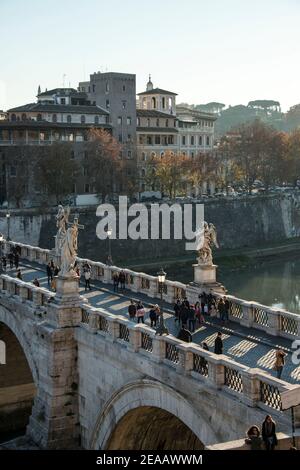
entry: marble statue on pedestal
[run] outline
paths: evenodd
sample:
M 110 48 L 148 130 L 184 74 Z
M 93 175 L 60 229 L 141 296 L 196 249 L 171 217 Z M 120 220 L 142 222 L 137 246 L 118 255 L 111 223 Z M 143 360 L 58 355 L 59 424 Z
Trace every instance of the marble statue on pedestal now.
M 64 238 L 65 238 L 67 230 L 67 226 L 70 213 L 70 209 L 69 207 L 65 208 L 61 205 L 59 205 L 58 208 L 58 212 L 56 216 L 56 225 L 58 229 L 55 239 L 55 246 L 56 256 L 60 256 Z
M 68 228 L 62 240 L 61 251 L 61 265 L 60 274 L 61 276 L 70 277 L 76 276 L 76 273 L 74 269 L 77 255 L 78 243 L 78 223 L 76 219 L 75 219 L 74 223 Z
M 213 265 L 212 250 L 212 246 L 219 247 L 217 240 L 217 234 L 215 226 L 211 223 L 204 222 L 203 229 L 203 233 L 201 238 L 202 242 L 201 246 L 198 250 L 198 256 L 197 260 L 199 265 L 204 265 L 211 266 Z

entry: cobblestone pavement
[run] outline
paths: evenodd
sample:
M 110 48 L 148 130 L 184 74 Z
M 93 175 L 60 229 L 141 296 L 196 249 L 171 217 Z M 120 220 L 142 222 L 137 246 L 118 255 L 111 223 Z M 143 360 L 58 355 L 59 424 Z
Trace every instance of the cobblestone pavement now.
M 293 383 L 300 383 L 300 364 L 294 365 L 291 359 L 291 351 L 292 341 L 287 339 L 277 337 L 273 337 L 259 330 L 242 327 L 234 322 L 230 322 L 225 326 L 221 326 L 219 319 L 213 319 L 208 317 L 206 323 L 202 326 L 197 328 L 193 336 L 193 342 L 199 344 L 205 341 L 211 350 L 213 350 L 214 339 L 218 331 L 222 331 L 223 335 L 224 349 L 224 353 L 232 359 L 249 367 L 258 367 L 274 376 L 275 372 L 272 369 L 275 358 L 275 352 L 278 347 L 284 349 L 288 354 L 286 358 L 286 362 L 281 379 Z M 85 296 L 94 307 L 100 306 L 109 312 L 128 318 L 127 310 L 130 299 L 141 300 L 146 308 L 152 303 L 156 303 L 161 304 L 160 299 L 152 299 L 142 294 L 136 293 L 126 290 L 123 292 L 113 292 L 113 286 L 96 281 L 91 281 L 92 290 L 88 292 L 84 291 L 83 283 L 80 284 L 80 294 Z M 46 275 L 40 266 L 32 264 L 26 261 L 21 266 L 23 281 L 32 282 L 35 277 L 38 278 L 41 286 L 48 288 Z M 166 324 L 171 334 L 177 336 L 179 329 L 175 322 L 173 315 L 173 306 L 164 302 L 162 304 L 166 320 Z M 9 268 L 6 273 L 15 277 L 15 270 L 10 271 Z M 145 324 L 150 323 L 146 314 Z

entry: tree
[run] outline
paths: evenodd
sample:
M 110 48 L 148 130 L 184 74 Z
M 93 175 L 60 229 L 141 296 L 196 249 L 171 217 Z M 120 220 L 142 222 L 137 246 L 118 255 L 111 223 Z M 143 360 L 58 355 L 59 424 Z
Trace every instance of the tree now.
M 189 160 L 188 165 L 189 172 L 188 179 L 193 188 L 195 188 L 195 193 L 197 193 L 199 188 L 201 193 L 201 188 L 202 184 L 216 178 L 218 166 L 217 161 L 214 155 L 210 153 L 206 152 L 204 153 L 200 153 L 193 158 Z
M 7 149 L 6 155 L 7 185 L 7 199 L 10 205 L 15 204 L 17 208 L 21 208 L 23 199 L 28 195 L 28 189 L 30 185 L 30 166 L 31 154 L 28 148 L 29 147 L 21 146 L 17 148 L 17 153 L 14 147 Z
M 119 182 L 121 177 L 123 164 L 120 158 L 121 146 L 110 133 L 102 129 L 91 129 L 89 133 L 89 137 L 86 165 L 88 172 L 96 192 L 103 200 L 108 196 L 112 195 L 116 190 L 116 183 L 119 174 Z
M 36 147 L 33 153 L 34 177 L 36 185 L 36 188 L 43 192 L 48 197 L 54 196 L 57 204 L 64 197 L 72 193 L 72 189 L 78 171 L 78 167 L 72 156 L 72 144 L 58 142 L 60 143 L 54 143 L 46 148 Z
M 184 155 L 180 154 L 176 154 L 170 151 L 166 151 L 164 155 L 160 157 L 153 157 L 151 161 L 148 164 L 147 174 L 146 179 L 147 183 L 155 187 L 158 187 L 162 193 L 166 192 L 170 198 L 174 198 L 178 195 L 179 191 L 183 189 L 187 182 L 188 169 L 188 158 Z
M 290 134 L 287 139 L 287 150 L 285 155 L 284 168 L 283 175 L 284 173 L 286 181 L 293 182 L 295 185 L 300 178 L 300 129 L 296 129 Z

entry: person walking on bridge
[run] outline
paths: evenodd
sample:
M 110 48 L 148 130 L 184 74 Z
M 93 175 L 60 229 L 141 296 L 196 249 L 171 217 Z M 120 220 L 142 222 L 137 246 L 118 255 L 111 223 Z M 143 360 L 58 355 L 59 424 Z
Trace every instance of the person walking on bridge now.
M 47 279 L 48 284 L 49 286 L 53 278 L 53 270 L 51 266 L 51 263 L 49 262 L 46 267 Z
M 276 431 L 276 423 L 275 423 L 270 415 L 267 415 L 263 423 L 262 424 L 262 437 L 265 444 L 266 451 L 267 450 L 274 450 L 274 449 L 278 442 L 277 440 Z
M 214 347 L 214 353 L 219 355 L 223 354 L 223 348 L 222 333 L 220 332 L 218 332 L 215 340 Z
M 280 349 L 276 351 L 276 355 L 275 362 L 273 368 L 277 373 L 277 378 L 280 379 L 282 374 L 283 368 L 285 364 L 285 359 L 286 353 L 282 350 Z

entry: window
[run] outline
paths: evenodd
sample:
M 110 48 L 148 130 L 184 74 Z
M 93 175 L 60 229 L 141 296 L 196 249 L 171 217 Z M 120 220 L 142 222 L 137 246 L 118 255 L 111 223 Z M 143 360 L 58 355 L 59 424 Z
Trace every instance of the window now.
M 92 87 L 92 91 L 95 92 L 95 84 L 93 84 Z
M 169 125 L 169 121 L 170 120 L 166 119 L 166 127 L 170 126 Z
M 210 144 L 210 138 L 208 135 L 206 138 L 206 145 L 209 146 Z
M 94 121 L 97 126 L 99 123 L 99 116 L 95 116 Z
M 16 114 L 12 114 L 11 117 L 11 121 L 16 121 Z
M 23 120 L 21 121 L 26 121 L 26 117 L 27 118 L 25 113 L 23 113 L 21 119 Z
M 108 94 L 109 90 L 109 84 L 110 83 L 106 82 L 106 91 Z
M 194 152 L 191 152 L 191 157 L 194 158 Z
M 119 134 L 118 139 L 119 142 L 121 143 L 123 141 L 122 134 Z
M 16 168 L 15 166 L 10 166 L 10 176 L 12 177 L 16 177 L 17 173 Z
M 155 138 L 155 144 L 158 145 L 160 144 L 161 140 L 159 135 L 156 135 Z
M 127 125 L 131 125 L 132 124 L 132 120 L 131 117 L 127 117 Z
M 162 100 L 162 107 L 164 110 L 166 106 L 165 101 L 165 97 L 163 97 Z
M 182 136 L 182 145 L 186 145 L 186 136 Z
M 126 90 L 126 88 L 124 84 L 122 88 L 123 90 L 124 93 Z
M 72 149 L 71 154 L 71 159 L 75 159 L 75 153 Z
M 159 127 L 160 123 L 159 119 L 157 118 L 156 122 L 156 126 Z
M 130 141 L 131 141 L 131 134 L 128 134 L 127 136 L 127 140 Z
M 152 145 L 152 136 L 147 136 L 147 143 L 148 145 Z
M 168 145 L 172 145 L 174 142 L 173 135 L 169 135 L 168 138 Z
M 193 136 L 191 136 L 191 145 L 195 145 L 195 137 Z
M 122 102 L 122 109 L 126 109 L 126 102 L 124 99 Z
M 83 176 L 88 176 L 88 171 L 87 167 L 83 167 Z
M 65 98 L 61 98 L 61 105 L 65 105 L 66 103 L 66 102 Z
M 130 159 L 132 158 L 132 152 L 133 151 L 129 150 L 127 152 L 127 158 Z
M 148 118 L 147 121 L 147 126 L 150 127 L 151 123 L 150 118 Z
M 118 125 L 122 125 L 122 117 L 118 117 L 117 121 Z
M 83 115 L 81 115 L 81 122 L 83 125 L 86 121 L 85 116 Z
M 156 107 L 156 98 L 154 97 L 153 96 L 151 102 L 152 100 L 152 108 L 155 109 Z
M 52 116 L 52 122 L 55 123 L 57 122 L 57 116 L 58 115 L 54 114 Z
M 110 102 L 108 98 L 106 101 L 106 109 L 109 109 L 110 107 Z
M 140 126 L 140 119 L 138 116 L 137 121 L 137 126 Z
M 71 123 L 72 121 L 72 116 L 71 115 L 67 115 L 67 123 Z
M 202 136 L 199 136 L 199 146 L 202 146 L 203 145 L 202 140 Z
M 146 161 L 146 153 L 144 152 L 142 152 L 142 158 L 141 156 L 142 161 Z
M 89 87 L 88 85 L 88 93 L 90 93 L 91 89 L 90 85 Z M 94 91 L 94 90 L 93 89 L 93 91 Z
M 87 182 L 84 186 L 84 189 L 85 193 L 89 193 L 90 191 L 90 186 Z
M 42 121 L 42 114 L 38 113 L 40 114 L 37 114 L 37 121 Z

